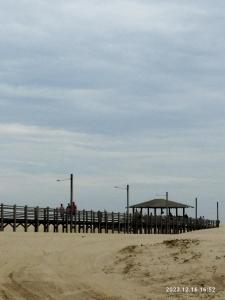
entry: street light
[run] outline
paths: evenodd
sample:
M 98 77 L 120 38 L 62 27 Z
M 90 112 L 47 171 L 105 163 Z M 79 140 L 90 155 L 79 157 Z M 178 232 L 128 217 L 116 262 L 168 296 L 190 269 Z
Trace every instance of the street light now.
M 73 198 L 73 174 L 70 174 L 70 178 L 64 179 L 59 179 L 55 180 L 58 182 L 71 180 L 70 181 L 70 204 L 72 208 Z
M 114 186 L 114 188 L 125 190 L 127 191 L 127 234 L 129 230 L 129 186 L 127 183 L 126 187 Z

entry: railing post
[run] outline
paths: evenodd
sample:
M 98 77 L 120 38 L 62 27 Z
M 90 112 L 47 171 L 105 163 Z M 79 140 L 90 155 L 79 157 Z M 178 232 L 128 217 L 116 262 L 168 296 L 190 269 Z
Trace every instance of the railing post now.
M 81 224 L 80 211 L 78 211 L 78 232 L 80 233 L 81 228 Z
M 91 220 L 90 227 L 90 232 L 93 233 L 93 212 L 91 209 L 90 216 Z
M 108 214 L 106 210 L 105 213 L 105 233 L 108 233 Z
M 100 216 L 100 212 L 99 210 L 97 214 L 98 220 L 98 233 L 102 232 L 101 231 L 101 221 Z
M 49 232 L 49 207 L 47 207 L 46 211 L 47 217 L 46 215 L 47 219 L 47 232 Z
M 76 234 L 77 230 L 77 210 L 75 210 L 74 223 L 74 231 Z
M 83 208 L 83 214 L 82 212 L 83 217 L 82 215 L 83 220 L 82 218 L 83 224 L 83 234 L 85 231 L 85 211 Z
M 66 223 L 66 233 L 68 233 L 68 220 L 69 212 L 67 208 L 66 211 L 66 221 L 65 219 Z
M 55 210 L 54 208 L 54 220 L 55 228 L 54 226 L 55 232 L 58 232 L 58 217 L 59 211 L 57 207 Z
M 27 209 L 27 205 L 25 205 L 24 210 L 24 231 L 27 232 L 28 226 L 28 216 Z
M 114 235 L 114 212 L 112 212 L 112 232 Z
M 1 204 L 1 231 L 4 231 L 4 206 L 5 205 Z
M 217 214 L 216 227 L 219 227 L 220 222 L 219 219 L 219 204 L 217 201 Z
M 73 212 L 71 208 L 70 210 L 70 233 L 74 232 L 73 231 Z
M 85 219 L 86 226 L 85 230 L 86 228 L 86 233 L 88 233 L 89 227 L 88 213 L 88 211 L 86 211 L 86 216 L 85 217 L 86 221 Z
M 44 216 L 43 224 L 44 228 L 44 232 L 48 231 L 47 230 L 47 217 L 46 208 L 44 208 L 44 212 L 43 210 Z
M 14 205 L 13 208 L 13 231 L 16 232 L 16 205 Z
M 93 227 L 92 232 L 95 233 L 96 227 L 96 214 L 93 210 L 92 212 L 92 219 Z
M 120 233 L 120 213 L 118 213 L 118 233 Z
M 39 230 L 39 207 L 37 206 L 38 207 L 34 208 L 35 222 L 35 232 L 38 232 Z

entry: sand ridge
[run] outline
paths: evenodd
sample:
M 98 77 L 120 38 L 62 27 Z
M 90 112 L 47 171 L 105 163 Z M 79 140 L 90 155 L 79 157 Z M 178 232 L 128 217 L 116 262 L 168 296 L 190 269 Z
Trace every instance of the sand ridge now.
M 48 300 L 56 299 L 63 300 L 122 300 L 129 299 L 133 300 L 182 299 L 225 299 L 225 238 L 225 227 L 220 228 L 193 232 L 180 235 L 149 235 L 95 234 L 46 233 L 0 232 L 0 300 Z M 166 287 L 216 287 L 216 293 L 166 293 Z

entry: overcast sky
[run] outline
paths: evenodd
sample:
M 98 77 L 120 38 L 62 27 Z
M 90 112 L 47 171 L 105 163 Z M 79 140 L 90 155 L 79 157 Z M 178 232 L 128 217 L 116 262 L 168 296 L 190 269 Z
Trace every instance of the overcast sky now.
M 171 200 L 194 205 L 195 196 L 199 198 L 199 214 L 212 219 L 216 218 L 216 201 L 220 202 L 222 216 L 225 202 L 225 50 L 225 0 L 169 0 L 128 0 L 113 1 L 103 0 L 56 0 L 8 0 L 0 2 L 0 180 L 0 203 L 54 206 L 69 202 L 69 182 L 55 182 L 59 178 L 67 178 L 71 172 L 75 177 L 75 196 L 79 208 L 124 211 L 126 203 L 126 191 L 114 189 L 115 185 L 124 186 L 130 184 L 131 204 L 145 201 L 168 192 Z

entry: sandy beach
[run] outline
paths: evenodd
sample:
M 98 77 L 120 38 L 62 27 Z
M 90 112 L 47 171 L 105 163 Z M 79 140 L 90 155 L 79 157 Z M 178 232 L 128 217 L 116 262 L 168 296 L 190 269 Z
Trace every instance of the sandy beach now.
M 180 235 L 135 235 L 113 234 L 88 234 L 16 232 L 0 232 L 0 300 L 8 300 L 43 300 L 47 299 L 74 300 L 104 300 L 175 299 L 225 299 L 225 226 L 218 229 L 201 230 Z

